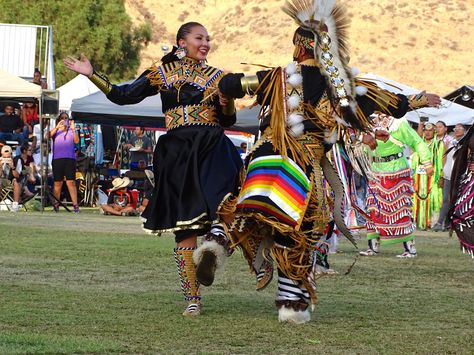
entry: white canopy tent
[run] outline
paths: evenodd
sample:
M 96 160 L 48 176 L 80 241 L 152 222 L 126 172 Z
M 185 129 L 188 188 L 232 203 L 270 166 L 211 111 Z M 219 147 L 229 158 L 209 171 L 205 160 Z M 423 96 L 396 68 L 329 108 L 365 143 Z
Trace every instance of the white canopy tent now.
M 70 111 L 73 99 L 77 99 L 94 93 L 100 90 L 87 78 L 83 75 L 78 75 L 70 81 L 58 88 L 59 93 L 60 91 L 59 104 L 59 111 Z
M 421 116 L 427 116 L 430 122 L 435 123 L 438 121 L 443 121 L 448 126 L 453 126 L 459 123 L 466 125 L 474 124 L 474 110 L 455 103 L 445 99 L 441 99 L 442 103 L 440 108 L 424 108 L 409 112 L 405 116 L 410 122 L 419 123 Z M 380 87 L 389 91 L 399 94 L 409 95 L 416 94 L 423 91 L 379 76 L 371 73 L 368 73 L 361 76 L 361 78 L 373 81 Z
M 39 104 L 39 110 L 38 114 L 40 118 L 40 131 L 43 132 L 44 125 L 43 114 L 43 110 L 48 103 L 57 103 L 57 98 L 50 96 L 55 94 L 58 92 L 51 90 L 44 90 L 38 85 L 29 82 L 12 74 L 0 69 L 0 100 L 10 102 L 22 102 L 37 99 Z M 46 179 L 47 173 L 47 165 L 44 159 L 46 159 L 44 149 L 44 145 L 40 143 L 40 155 L 41 159 L 40 163 L 41 169 L 40 174 L 42 179 L 41 188 L 41 199 L 42 211 L 44 208 L 46 187 L 47 183 Z M 49 143 L 48 139 L 46 142 Z
M 42 94 L 42 90 L 40 86 L 29 82 L 5 71 L 0 69 L 0 98 L 4 99 L 12 99 L 16 100 L 24 98 L 41 98 Z

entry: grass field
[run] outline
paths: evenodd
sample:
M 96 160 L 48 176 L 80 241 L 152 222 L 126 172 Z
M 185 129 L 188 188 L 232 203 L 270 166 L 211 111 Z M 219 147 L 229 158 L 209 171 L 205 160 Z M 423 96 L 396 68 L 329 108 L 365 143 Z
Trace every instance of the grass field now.
M 92 211 L 84 211 L 78 215 L 63 213 L 0 213 L 0 354 L 46 353 L 103 354 L 109 353 L 208 354 L 301 354 L 317 353 L 336 354 L 474 354 L 474 348 L 474 260 L 460 253 L 456 238 L 449 238 L 447 233 L 420 233 L 417 241 L 418 259 L 398 260 L 393 256 L 402 250 L 396 246 L 386 247 L 378 257 L 358 258 L 356 250 L 348 243 L 342 241 L 339 253 L 331 256 L 332 265 L 340 274 L 319 281 L 319 303 L 310 323 L 300 327 L 278 323 L 273 302 L 276 285 L 275 281 L 261 293 L 254 292 L 254 281 L 240 253 L 235 253 L 228 261 L 225 272 L 218 274 L 214 286 L 202 289 L 204 306 L 201 316 L 191 319 L 180 316 L 184 306 L 172 253 L 173 239 L 147 236 L 141 230 L 138 218 L 102 216 Z M 356 258 L 351 274 L 344 274 Z M 361 238 L 359 244 L 362 249 L 366 245 Z

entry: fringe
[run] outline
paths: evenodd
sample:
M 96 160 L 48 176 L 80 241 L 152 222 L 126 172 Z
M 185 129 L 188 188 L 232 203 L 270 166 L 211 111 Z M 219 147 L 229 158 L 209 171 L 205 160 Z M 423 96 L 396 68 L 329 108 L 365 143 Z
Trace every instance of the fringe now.
M 409 235 L 413 233 L 415 229 L 415 226 L 413 222 L 408 223 L 410 224 L 399 226 L 380 225 L 380 226 L 376 225 L 376 228 L 378 232 L 379 232 L 381 237 L 386 236 L 392 236 L 403 237 Z
M 270 98 L 270 103 L 268 107 L 262 106 L 259 116 L 260 120 L 267 115 L 271 116 L 270 125 L 270 130 L 266 132 L 271 141 L 274 148 L 284 159 L 288 158 L 288 151 L 299 166 L 305 166 L 309 164 L 309 160 L 295 138 L 290 135 L 287 130 L 286 119 L 287 112 L 286 101 L 286 76 L 285 72 L 281 67 L 277 67 L 268 74 L 270 77 L 268 85 L 263 92 L 264 98 L 263 102 L 267 102 Z M 256 90 L 256 94 L 262 91 L 261 84 Z
M 377 216 L 377 220 L 372 222 L 376 224 L 381 222 L 384 224 L 388 224 L 393 225 L 400 220 L 405 217 L 409 217 L 412 218 L 412 210 L 410 207 L 409 209 L 405 209 L 401 211 L 397 212 L 393 214 L 386 214 L 382 212 Z
M 378 107 L 385 112 L 387 112 L 391 109 L 397 108 L 399 103 L 400 99 L 397 95 L 387 90 L 382 90 L 377 84 L 372 81 L 359 78 L 355 79 L 356 86 L 364 86 L 367 90 L 366 96 L 374 102 L 375 102 Z M 358 110 L 357 115 L 363 115 L 363 114 L 359 107 Z
M 370 186 L 375 193 L 376 193 L 377 197 L 381 197 L 391 201 L 400 195 L 404 194 L 408 196 L 412 195 L 414 191 L 411 181 L 401 180 L 394 187 L 390 188 L 386 188 L 378 183 L 370 183 Z
M 156 87 L 156 88 L 158 92 L 162 91 L 165 87 L 165 85 L 164 81 L 160 67 L 156 66 L 151 66 L 150 71 L 146 76 L 152 86 Z

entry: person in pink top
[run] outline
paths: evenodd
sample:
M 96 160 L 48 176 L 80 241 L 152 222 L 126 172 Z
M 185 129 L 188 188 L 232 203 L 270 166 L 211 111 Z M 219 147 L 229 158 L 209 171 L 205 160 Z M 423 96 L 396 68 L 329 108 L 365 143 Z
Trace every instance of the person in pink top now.
M 54 212 L 58 212 L 59 208 L 59 199 L 64 179 L 66 180 L 66 184 L 72 201 L 75 213 L 79 212 L 77 196 L 77 190 L 75 182 L 76 165 L 75 148 L 75 143 L 79 143 L 79 137 L 76 131 L 74 121 L 70 120 L 67 113 L 61 113 L 57 120 L 57 125 L 48 133 L 53 142 L 53 155 L 52 166 L 54 181 L 54 189 L 53 194 L 56 199 L 53 203 Z

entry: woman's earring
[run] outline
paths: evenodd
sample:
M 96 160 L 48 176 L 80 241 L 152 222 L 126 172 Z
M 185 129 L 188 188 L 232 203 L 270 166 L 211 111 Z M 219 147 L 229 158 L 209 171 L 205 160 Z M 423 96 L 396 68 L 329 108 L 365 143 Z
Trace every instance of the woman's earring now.
M 178 47 L 178 48 L 175 53 L 176 57 L 179 59 L 180 59 L 184 58 L 187 54 L 187 49 L 184 47 Z

